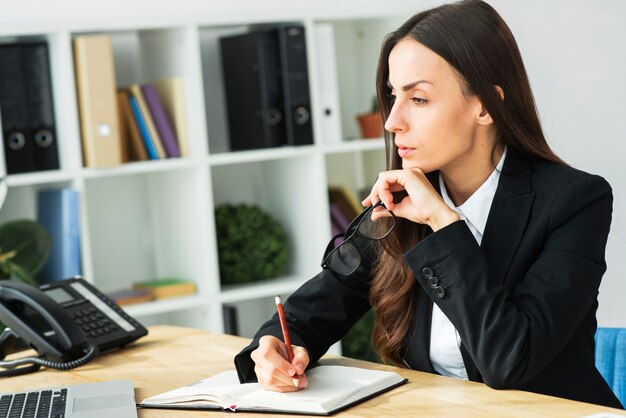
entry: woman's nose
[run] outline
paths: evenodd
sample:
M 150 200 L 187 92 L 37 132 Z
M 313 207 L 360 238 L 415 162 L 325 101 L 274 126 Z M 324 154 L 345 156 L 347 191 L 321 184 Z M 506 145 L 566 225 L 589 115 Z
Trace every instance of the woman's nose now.
M 387 131 L 394 133 L 399 133 L 406 132 L 408 127 L 406 123 L 404 118 L 401 113 L 401 109 L 396 102 L 392 107 L 390 113 L 385 122 L 384 127 Z

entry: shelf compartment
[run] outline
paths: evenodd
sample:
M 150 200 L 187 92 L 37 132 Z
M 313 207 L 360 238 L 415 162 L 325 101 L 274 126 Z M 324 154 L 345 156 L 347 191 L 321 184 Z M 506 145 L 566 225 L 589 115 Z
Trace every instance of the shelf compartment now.
M 52 175 L 52 180 L 48 181 L 32 177 L 39 183 L 59 181 L 52 172 L 56 171 L 65 172 L 74 170 L 79 164 L 79 152 L 75 152 L 79 140 L 77 123 L 71 116 L 75 114 L 76 105 L 73 93 L 74 85 L 71 52 L 69 45 L 69 35 L 65 32 L 41 33 L 18 36 L 6 36 L 0 35 L 0 43 L 23 43 L 42 42 L 47 45 L 48 66 L 50 81 L 52 108 L 48 109 L 46 105 L 48 101 L 45 95 L 34 98 L 40 106 L 40 110 L 47 114 L 50 109 L 55 117 L 50 126 L 45 127 L 52 130 L 54 139 L 48 150 L 55 148 L 58 155 L 58 168 L 54 170 L 41 172 L 33 171 L 25 174 L 45 173 Z M 23 78 L 24 85 L 17 88 L 22 96 L 28 96 L 27 79 Z M 24 61 L 23 64 L 36 70 L 33 63 Z M 0 173 L 6 169 L 4 160 L 1 165 Z M 21 129 L 30 129 L 28 121 L 26 126 Z M 1 158 L 5 158 L 4 152 L 0 152 Z M 22 60 L 26 59 L 23 52 Z M 30 86 L 39 89 L 42 87 Z M 16 183 L 21 185 L 29 183 Z M 27 102 L 23 105 L 28 107 Z
M 202 199 L 197 197 L 204 187 L 200 185 L 204 169 L 192 168 L 121 176 L 90 178 L 85 180 L 85 196 L 87 210 L 94 284 L 104 292 L 127 288 L 134 282 L 169 277 L 175 277 L 195 281 L 199 293 L 206 292 L 208 284 L 203 280 L 208 275 L 205 261 L 208 253 L 206 236 L 202 233 L 206 215 L 203 209 Z
M 319 211 L 327 212 L 326 182 L 321 156 L 304 156 L 275 160 L 249 162 L 211 167 L 213 198 L 216 207 L 222 204 L 254 204 L 263 209 L 281 224 L 287 235 L 289 243 L 289 259 L 285 275 L 309 276 L 319 271 L 319 261 L 311 254 L 321 254 L 327 242 L 330 229 L 328 225 L 319 223 Z
M 192 132 L 199 137 L 204 136 L 204 130 L 198 131 L 190 120 L 190 115 L 197 106 L 192 90 L 189 86 L 197 85 L 199 66 L 192 65 L 198 62 L 197 41 L 197 33 L 193 27 L 175 27 L 171 28 L 105 31 L 96 33 L 108 36 L 112 45 L 116 88 L 125 88 L 135 84 L 143 85 L 154 81 L 175 78 L 180 79 L 183 85 L 184 119 L 185 126 L 182 130 L 188 133 Z M 181 152 L 186 148 L 190 155 L 203 155 L 207 147 L 195 147 L 191 139 L 187 134 L 184 140 L 186 147 L 180 144 L 182 139 L 178 138 L 178 147 Z M 72 37 L 94 34 L 88 33 L 74 32 Z M 178 129 L 174 129 L 178 135 Z M 172 122 L 177 123 L 174 118 Z
M 209 152 L 213 155 L 227 152 L 231 150 L 229 118 L 226 94 L 226 83 L 222 65 L 223 61 L 220 43 L 220 39 L 227 36 L 248 34 L 257 31 L 287 25 L 305 25 L 301 22 L 294 21 L 284 22 L 261 22 L 255 25 L 238 25 L 203 27 L 199 28 L 199 34 L 205 103 L 206 121 L 209 140 Z M 273 68 L 271 64 L 263 65 L 274 61 L 261 53 L 265 58 L 259 58 L 258 62 L 248 62 L 235 65 L 239 69 L 254 69 L 254 77 L 247 73 L 237 75 L 237 80 L 242 80 L 241 92 L 237 92 L 231 99 L 242 99 L 237 103 L 251 104 L 249 108 L 240 110 L 247 115 L 255 111 L 257 116 L 266 118 L 261 108 L 267 104 L 263 97 L 270 96 L 280 100 L 275 91 L 275 81 L 264 80 L 256 82 L 260 76 L 256 74 L 268 74 L 272 76 L 280 75 L 281 69 Z M 284 108 L 282 112 L 278 112 L 277 120 L 282 120 L 280 126 L 287 122 L 289 112 Z M 302 81 L 302 76 L 294 65 L 288 72 Z M 292 53 L 302 49 L 300 45 L 295 44 Z M 279 142 L 288 141 L 287 137 L 274 141 Z M 238 56 L 246 52 L 237 48 Z M 302 92 L 294 92 L 293 96 L 302 96 Z M 259 121 L 256 117 L 252 117 L 254 124 Z M 244 125 L 250 119 L 243 117 Z M 308 60 L 309 44 L 306 48 Z M 260 87 L 267 83 L 270 87 Z M 262 93 L 260 89 L 270 89 Z M 270 144 L 258 144 L 262 147 Z M 306 105 L 298 102 L 298 106 Z M 258 49 L 261 44 L 255 44 Z M 283 104 L 288 107 L 288 102 Z M 237 106 L 238 111 L 242 106 Z M 283 94 L 287 98 L 287 92 Z M 265 142 L 258 138 L 259 142 Z
M 375 80 L 379 51 L 378 46 L 387 34 L 396 29 L 407 18 L 404 16 L 396 18 L 376 18 L 320 21 L 319 23 L 331 24 L 334 37 L 337 81 L 341 120 L 342 138 L 349 140 L 361 138 L 361 134 L 356 119 L 357 114 L 370 112 L 372 108 L 372 103 L 376 95 L 375 86 Z

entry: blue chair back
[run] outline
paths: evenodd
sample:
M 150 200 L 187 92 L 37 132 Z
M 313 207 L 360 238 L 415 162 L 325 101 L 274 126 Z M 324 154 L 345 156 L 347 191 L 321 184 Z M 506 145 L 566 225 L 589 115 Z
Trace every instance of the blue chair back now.
M 622 404 L 626 406 L 626 328 L 598 328 L 595 337 L 595 360 L 596 366 Z

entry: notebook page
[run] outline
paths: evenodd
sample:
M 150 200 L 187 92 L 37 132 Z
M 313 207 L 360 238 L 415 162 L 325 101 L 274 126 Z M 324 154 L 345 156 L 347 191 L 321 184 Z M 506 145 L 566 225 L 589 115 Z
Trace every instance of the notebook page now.
M 308 386 L 304 390 L 290 393 L 279 393 L 260 389 L 243 396 L 237 402 L 237 407 L 248 409 L 254 408 L 265 409 L 272 409 L 288 411 L 324 413 L 362 398 L 381 389 L 403 380 L 400 376 L 392 372 L 365 369 L 341 366 L 319 366 L 307 372 Z
M 247 384 L 240 384 L 237 375 L 236 371 L 227 371 L 180 388 L 145 399 L 140 403 L 145 404 L 161 405 L 170 404 L 179 404 L 187 402 L 193 402 L 195 406 L 200 404 L 204 401 L 217 404 L 226 407 L 237 403 L 236 399 L 252 391 L 259 389 L 259 385 L 255 383 Z

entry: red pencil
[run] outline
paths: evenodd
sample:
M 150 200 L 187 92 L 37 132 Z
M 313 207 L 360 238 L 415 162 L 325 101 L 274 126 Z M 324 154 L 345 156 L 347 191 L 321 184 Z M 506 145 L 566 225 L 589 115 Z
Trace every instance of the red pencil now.
M 284 341 L 287 349 L 288 357 L 289 361 L 293 363 L 294 355 L 289 336 L 289 334 L 281 299 L 282 298 L 278 295 L 275 296 L 275 301 L 277 308 Z M 299 384 L 299 380 L 297 377 L 293 377 L 293 383 L 297 388 Z

